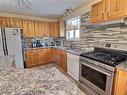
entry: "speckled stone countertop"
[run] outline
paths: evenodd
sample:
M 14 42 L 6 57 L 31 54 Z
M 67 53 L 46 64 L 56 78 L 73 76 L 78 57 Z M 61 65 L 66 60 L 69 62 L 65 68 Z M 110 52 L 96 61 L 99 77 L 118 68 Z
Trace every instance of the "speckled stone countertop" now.
M 75 82 L 74 82 L 65 75 L 58 70 L 55 66 L 39 66 L 41 67 L 37 67 L 29 69 L 16 69 L 13 67 L 7 68 L 1 71 L 0 72 L 0 95 L 86 95 L 82 90 L 81 91 Z
M 79 55 L 84 52 L 87 52 L 87 50 L 85 51 L 83 51 L 75 49 L 69 49 L 63 46 L 49 46 L 45 47 L 41 47 L 31 48 L 24 48 L 25 52 L 27 50 L 37 49 L 44 48 L 54 48 L 66 51 L 66 52 L 71 53 L 77 55 Z
M 127 71 L 127 62 L 125 62 L 120 64 L 116 67 L 117 68 Z
M 14 61 L 14 58 L 11 56 L 0 56 L 0 71 L 13 65 Z

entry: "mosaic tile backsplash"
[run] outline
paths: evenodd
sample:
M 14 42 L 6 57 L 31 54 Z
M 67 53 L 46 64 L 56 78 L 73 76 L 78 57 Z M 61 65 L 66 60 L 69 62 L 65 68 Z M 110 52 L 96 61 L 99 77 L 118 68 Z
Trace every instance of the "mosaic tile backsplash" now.
M 63 38 L 53 38 L 45 37 L 47 38 L 43 37 L 45 38 L 24 38 L 24 43 L 23 41 L 24 45 L 24 48 L 31 48 L 32 46 L 32 42 L 36 40 L 41 40 L 39 41 L 43 44 L 44 43 L 46 43 L 50 46 L 52 42 L 54 45 L 55 46 L 59 46 L 57 45 L 62 46 L 64 46 L 64 43 L 65 39 Z M 59 44 L 58 45 L 58 43 L 59 43 Z

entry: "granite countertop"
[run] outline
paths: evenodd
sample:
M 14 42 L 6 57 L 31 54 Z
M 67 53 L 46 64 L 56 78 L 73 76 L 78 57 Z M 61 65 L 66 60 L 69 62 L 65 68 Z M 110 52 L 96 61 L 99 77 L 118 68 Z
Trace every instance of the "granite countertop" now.
M 66 51 L 66 52 L 74 54 L 79 56 L 81 53 L 86 52 L 87 52 L 87 50 L 85 51 L 74 49 L 68 49 L 67 47 L 61 46 L 49 46 L 45 47 L 41 47 L 31 48 L 24 48 L 25 52 L 27 50 L 39 49 L 44 48 L 54 48 Z
M 13 65 L 14 61 L 14 58 L 11 56 L 0 56 L 0 70 L 2 70 L 9 67 Z
M 0 71 L 0 95 L 86 95 L 82 90 L 81 91 L 75 82 L 74 82 L 68 77 L 62 73 L 54 66 L 39 66 L 41 67 L 37 67 L 29 69 L 17 69 L 13 68 L 11 69 L 7 69 Z
M 125 62 L 120 64 L 115 68 L 120 68 L 121 69 L 127 71 L 127 62 Z

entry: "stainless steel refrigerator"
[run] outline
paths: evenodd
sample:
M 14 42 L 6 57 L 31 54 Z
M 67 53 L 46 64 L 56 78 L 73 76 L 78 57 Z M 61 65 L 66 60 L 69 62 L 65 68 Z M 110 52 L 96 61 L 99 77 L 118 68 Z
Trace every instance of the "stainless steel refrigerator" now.
M 23 57 L 23 51 L 22 46 L 21 33 L 20 28 L 0 28 L 0 56 L 13 56 L 14 58 L 15 64 L 17 69 L 18 68 L 24 68 Z

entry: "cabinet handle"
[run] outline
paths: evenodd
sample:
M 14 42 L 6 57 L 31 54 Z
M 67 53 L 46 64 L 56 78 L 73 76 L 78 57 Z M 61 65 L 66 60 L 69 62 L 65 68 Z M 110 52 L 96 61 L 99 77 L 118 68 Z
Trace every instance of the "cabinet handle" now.
M 102 15 L 102 21 L 104 18 L 104 12 Z
M 107 18 L 109 18 L 109 12 L 107 12 Z
M 116 12 L 118 9 L 118 3 L 116 1 Z

